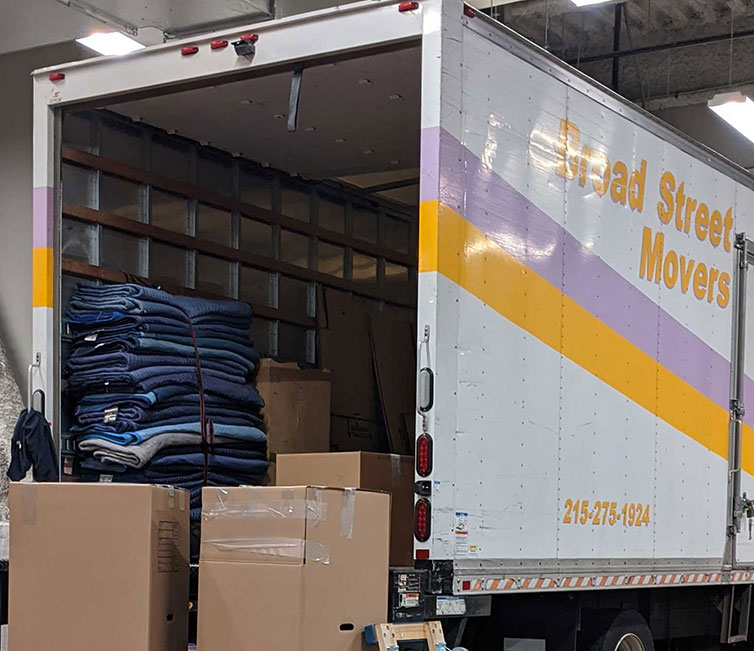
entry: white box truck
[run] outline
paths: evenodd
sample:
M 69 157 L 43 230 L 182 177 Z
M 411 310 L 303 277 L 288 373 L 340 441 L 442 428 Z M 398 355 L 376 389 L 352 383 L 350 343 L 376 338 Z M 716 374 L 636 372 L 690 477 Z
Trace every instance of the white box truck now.
M 649 650 L 656 641 L 691 639 L 698 649 L 747 639 L 754 568 L 754 405 L 754 352 L 747 351 L 747 270 L 754 254 L 754 182 L 749 174 L 685 137 L 459 0 L 373 0 L 172 42 L 121 57 L 100 58 L 38 71 L 34 76 L 34 344 L 30 389 L 45 391 L 57 440 L 65 438 L 65 402 L 61 395 L 61 363 L 66 346 L 62 319 L 69 287 L 83 276 L 108 282 L 124 278 L 114 267 L 159 280 L 176 272 L 175 285 L 243 298 L 245 268 L 269 272 L 277 297 L 254 307 L 268 322 L 272 348 L 295 338 L 309 362 L 316 360 L 316 314 L 286 308 L 286 277 L 368 299 L 380 310 L 403 310 L 417 330 L 415 566 L 419 594 L 397 596 L 397 613 L 446 617 L 471 649 L 508 649 L 510 639 L 545 640 L 547 648 Z M 247 163 L 313 180 L 302 216 L 296 213 L 296 194 L 278 178 L 262 203 L 242 178 Z M 418 168 L 418 201 L 362 205 L 342 181 L 369 173 L 374 181 L 359 192 L 383 197 L 412 182 L 391 172 Z M 271 228 L 272 253 L 259 253 L 241 231 L 253 220 Z M 233 163 L 208 165 L 204 190 L 199 188 L 206 145 L 235 156 Z M 382 292 L 397 277 L 412 288 L 407 298 Z M 170 201 L 183 205 L 181 225 L 171 224 Z M 122 125 L 105 133 L 102 123 L 112 118 Z M 182 160 L 177 138 L 192 142 Z M 232 234 L 218 244 L 219 223 Z M 329 222 L 335 204 L 345 216 Z M 96 116 L 81 123 L 81 110 Z

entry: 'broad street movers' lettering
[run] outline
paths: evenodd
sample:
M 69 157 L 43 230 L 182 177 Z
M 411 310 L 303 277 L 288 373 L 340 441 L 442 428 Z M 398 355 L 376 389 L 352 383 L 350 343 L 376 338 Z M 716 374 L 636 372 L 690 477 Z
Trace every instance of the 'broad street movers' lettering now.
M 685 181 L 679 179 L 669 170 L 662 173 L 657 187 L 660 199 L 655 206 L 660 225 L 656 231 L 649 226 L 643 227 L 640 253 L 639 278 L 673 289 L 724 309 L 729 305 L 731 279 L 729 273 L 669 247 L 665 239 L 675 232 L 707 244 L 713 249 L 731 253 L 734 226 L 733 208 L 710 205 L 698 196 L 693 196 Z M 587 190 L 640 214 L 644 212 L 649 162 L 637 156 L 638 161 L 632 166 L 621 160 L 611 159 L 606 152 L 582 143 L 581 129 L 572 122 L 561 120 L 559 138 L 556 147 L 557 162 L 556 167 L 557 174 L 568 181 L 574 181 Z

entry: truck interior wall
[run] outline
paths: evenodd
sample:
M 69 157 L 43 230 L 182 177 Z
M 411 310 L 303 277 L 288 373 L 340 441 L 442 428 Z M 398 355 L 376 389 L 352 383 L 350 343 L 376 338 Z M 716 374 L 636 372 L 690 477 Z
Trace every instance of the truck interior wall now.
M 331 449 L 411 453 L 413 445 L 418 214 L 419 110 L 419 52 L 416 48 L 305 70 L 297 131 L 286 128 L 291 73 L 63 115 L 62 313 L 79 282 L 113 283 L 138 279 L 176 293 L 247 301 L 253 308 L 252 340 L 262 356 L 332 372 Z M 64 441 L 73 416 L 64 394 L 61 428 Z M 69 337 L 63 325 L 63 360 L 67 353 Z M 406 74 L 397 80 L 390 70 L 399 65 Z M 333 102 L 337 88 L 348 88 Z M 69 440 L 64 455 L 73 451 Z

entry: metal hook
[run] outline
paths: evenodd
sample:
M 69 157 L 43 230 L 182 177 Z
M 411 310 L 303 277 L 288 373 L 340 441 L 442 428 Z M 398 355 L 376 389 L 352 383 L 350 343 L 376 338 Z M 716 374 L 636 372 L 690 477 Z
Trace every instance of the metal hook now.
M 36 389 L 32 394 L 32 398 L 28 408 L 31 409 L 35 408 L 33 402 L 35 396 L 40 395 L 40 407 L 39 412 L 45 417 L 46 405 L 46 397 L 44 391 L 41 389 Z
M 33 372 L 35 368 L 41 369 L 41 353 L 37 352 L 33 363 L 28 366 L 27 403 L 27 408 L 31 409 L 33 405 L 33 399 L 34 395 L 33 386 Z

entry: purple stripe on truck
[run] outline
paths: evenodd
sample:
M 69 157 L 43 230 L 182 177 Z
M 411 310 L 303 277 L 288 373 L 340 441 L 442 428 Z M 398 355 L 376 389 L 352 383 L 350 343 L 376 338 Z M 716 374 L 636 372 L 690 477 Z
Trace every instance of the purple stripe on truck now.
M 422 136 L 422 147 L 428 147 L 428 156 L 422 151 L 422 201 L 439 200 L 452 207 L 499 245 L 625 338 L 724 409 L 728 410 L 730 365 L 727 360 L 649 298 L 492 170 L 445 130 L 426 129 Z M 439 182 L 424 188 L 424 178 L 430 178 L 430 171 L 424 168 L 425 159 L 437 165 L 438 156 L 447 163 L 440 168 Z M 747 377 L 747 419 L 747 424 L 754 424 L 754 382 Z M 465 169 L 465 194 L 461 187 L 459 169 Z
M 38 187 L 33 189 L 33 248 L 49 247 L 53 247 L 53 189 L 50 187 Z
M 435 127 L 422 130 L 421 141 L 420 186 L 420 201 L 432 201 L 438 199 L 461 214 L 461 205 L 463 194 L 461 187 L 462 177 L 456 172 L 463 163 L 463 148 L 458 141 L 440 127 Z

